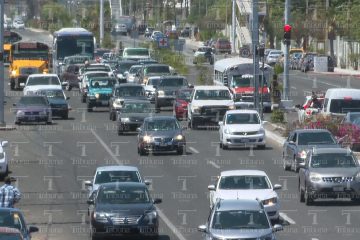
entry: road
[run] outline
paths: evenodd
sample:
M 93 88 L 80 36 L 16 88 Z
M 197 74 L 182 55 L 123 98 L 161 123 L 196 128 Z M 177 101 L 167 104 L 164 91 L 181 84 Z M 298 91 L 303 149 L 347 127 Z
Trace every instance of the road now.
M 117 136 L 115 123 L 110 121 L 107 109 L 98 109 L 94 112 L 87 114 L 85 104 L 81 103 L 76 88 L 72 92 L 66 92 L 73 110 L 69 120 L 54 120 L 54 125 L 23 125 L 12 131 L 1 132 L 1 137 L 11 142 L 7 151 L 10 162 L 11 175 L 17 178 L 17 184 L 23 194 L 23 198 L 17 206 L 24 211 L 28 223 L 38 225 L 41 231 L 33 235 L 35 239 L 67 240 L 74 239 L 78 240 L 89 239 L 89 229 L 86 221 L 87 195 L 82 182 L 91 179 L 96 167 L 101 165 L 118 164 L 134 165 L 138 166 L 144 178 L 153 180 L 150 189 L 153 197 L 162 197 L 163 203 L 158 205 L 161 219 L 160 225 L 161 239 L 182 240 L 190 240 L 201 239 L 201 234 L 197 232 L 197 226 L 206 222 L 209 211 L 208 186 L 221 171 L 232 169 L 259 169 L 267 172 L 273 184 L 280 183 L 284 188 L 278 192 L 281 199 L 281 221 L 284 225 L 284 231 L 277 234 L 279 240 L 314 240 L 318 239 L 337 240 L 341 239 L 350 240 L 358 239 L 360 216 L 359 207 L 345 201 L 326 201 L 307 207 L 299 202 L 297 187 L 297 174 L 283 171 L 281 159 L 281 146 L 269 131 L 267 137 L 267 146 L 265 150 L 240 149 L 224 151 L 218 148 L 218 130 L 186 130 L 186 138 L 188 142 L 186 154 L 182 156 L 158 154 L 147 157 L 138 157 L 136 150 L 136 135 Z M 312 86 L 306 74 L 294 72 L 292 82 L 301 95 L 303 91 Z M 11 106 L 21 95 L 20 91 L 10 91 L 7 87 L 6 122 L 11 124 L 14 119 L 11 113 Z M 318 83 L 318 87 L 324 87 L 328 84 L 342 84 L 344 80 L 334 76 L 315 76 L 324 83 Z M 172 114 L 171 110 L 161 112 L 166 115 Z M 181 122 L 185 126 L 187 122 Z

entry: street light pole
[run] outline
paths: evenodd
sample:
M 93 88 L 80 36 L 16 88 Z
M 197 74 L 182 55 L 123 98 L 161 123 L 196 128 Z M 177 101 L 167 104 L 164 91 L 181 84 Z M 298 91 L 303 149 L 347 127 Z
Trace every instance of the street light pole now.
M 236 3 L 235 0 L 232 0 L 232 29 L 231 33 L 232 47 L 232 52 L 235 53 L 235 34 L 236 28 L 235 23 L 236 25 L 235 16 L 236 18 L 235 11 L 235 7 Z
M 103 0 L 100 0 L 100 45 L 101 47 L 103 42 L 104 36 L 104 4 Z
M 259 76 L 259 55 L 257 54 L 257 50 L 259 42 L 259 38 L 258 19 L 258 0 L 253 0 L 252 3 L 252 43 L 253 63 L 253 69 L 254 89 L 254 109 L 259 111 L 259 80 L 258 82 Z
M 0 0 L 0 19 L 1 17 L 0 24 L 0 72 L 0 125 L 3 126 L 6 124 L 4 118 L 4 102 L 5 98 L 4 83 L 4 50 L 3 46 L 4 40 L 4 10 L 5 0 Z

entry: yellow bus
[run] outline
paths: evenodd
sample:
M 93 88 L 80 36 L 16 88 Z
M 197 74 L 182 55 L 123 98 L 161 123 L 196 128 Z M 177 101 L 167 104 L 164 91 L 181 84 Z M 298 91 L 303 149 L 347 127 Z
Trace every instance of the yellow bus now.
M 12 44 L 10 49 L 10 53 L 9 57 L 10 65 L 9 69 L 10 75 L 10 86 L 11 90 L 18 89 L 24 87 L 27 77 L 31 74 L 48 73 L 49 69 L 49 46 L 43 43 L 39 42 L 29 42 L 21 41 Z
M 4 34 L 4 61 L 5 63 L 9 63 L 9 56 L 11 45 L 11 44 L 19 41 L 23 39 L 22 38 L 18 33 L 11 31 L 6 31 L 5 29 Z

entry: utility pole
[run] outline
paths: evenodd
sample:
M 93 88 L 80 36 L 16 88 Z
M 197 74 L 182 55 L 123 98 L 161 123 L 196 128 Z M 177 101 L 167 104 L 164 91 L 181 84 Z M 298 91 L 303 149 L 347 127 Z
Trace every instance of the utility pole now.
M 258 111 L 259 111 L 259 60 L 259 56 L 257 53 L 257 48 L 259 43 L 259 39 L 258 8 L 258 0 L 253 0 L 252 3 L 252 43 L 253 63 L 253 69 L 254 89 L 254 109 Z
M 120 9 L 119 10 L 119 15 L 122 16 L 123 14 L 122 1 L 123 0 L 119 0 Z
M 0 24 L 0 72 L 0 123 L 1 127 L 6 125 L 4 118 L 4 110 L 5 112 L 4 103 L 5 98 L 4 93 L 5 93 L 4 88 L 4 50 L 3 46 L 4 40 L 4 12 L 5 0 L 0 0 L 0 19 L 1 17 Z
M 236 17 L 235 13 L 236 1 L 234 0 L 232 0 L 232 29 L 231 33 L 232 47 L 232 52 L 235 53 L 235 34 L 236 28 L 235 23 L 236 25 L 235 17 Z
M 104 4 L 103 0 L 100 0 L 100 47 L 102 47 L 102 45 L 104 37 Z
M 327 54 L 328 50 L 328 39 L 329 39 L 328 35 L 328 31 L 329 27 L 328 26 L 328 17 L 326 17 L 326 23 L 325 32 L 324 47 L 324 51 L 325 55 L 329 55 Z M 329 7 L 329 0 L 324 0 L 326 1 L 325 6 L 325 12 L 327 12 Z
M 289 76 L 289 53 L 290 43 L 285 43 L 284 62 L 284 70 L 283 79 L 284 77 L 283 84 L 283 94 L 282 105 L 285 109 L 286 108 L 292 107 L 292 102 L 289 98 L 290 89 Z M 290 8 L 291 0 L 286 0 L 285 3 L 285 25 L 288 25 L 290 20 Z

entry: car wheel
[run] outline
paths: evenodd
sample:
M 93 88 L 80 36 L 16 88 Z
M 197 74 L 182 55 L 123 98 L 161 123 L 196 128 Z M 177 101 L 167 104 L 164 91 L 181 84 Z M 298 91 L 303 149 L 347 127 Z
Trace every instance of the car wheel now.
M 10 88 L 11 90 L 15 90 L 15 83 L 16 82 L 12 81 L 10 83 Z
M 148 154 L 145 149 L 141 148 L 139 148 L 138 151 L 139 155 L 142 156 L 148 155 Z
M 19 121 L 15 121 L 16 126 L 17 125 L 21 125 L 21 122 Z
M 51 119 L 50 121 L 46 121 L 46 123 L 47 125 L 51 125 L 52 123 Z
M 222 144 L 222 148 L 223 150 L 227 150 L 228 149 L 228 145 L 224 144 Z
M 155 111 L 156 113 L 160 113 L 161 109 L 161 108 L 158 103 L 159 102 L 155 101 Z
M 306 205 L 309 206 L 313 203 L 313 199 L 312 195 L 308 192 L 308 188 L 306 187 L 305 186 L 304 200 Z
M 68 83 L 65 88 L 67 91 L 71 91 L 72 90 L 72 86 L 71 88 L 70 83 Z
M 261 150 L 266 149 L 266 145 L 264 144 L 265 145 L 260 145 L 259 144 L 258 149 L 263 149 Z
M 177 154 L 179 155 L 183 155 L 185 148 L 184 146 L 179 146 L 179 148 L 177 150 Z
M 120 136 L 124 134 L 124 132 L 119 126 L 117 132 L 119 137 Z
M 282 160 L 283 158 L 283 168 L 285 171 L 289 171 L 291 167 L 287 162 L 284 156 L 283 156 Z
M 82 102 L 82 103 L 86 103 L 86 98 L 83 94 L 81 98 Z
M 87 106 L 87 110 L 88 112 L 92 112 L 93 111 L 92 106 L 93 105 L 89 104 Z
M 112 121 L 116 121 L 116 115 L 112 110 L 110 113 L 110 120 Z
M 300 180 L 299 181 L 299 185 L 298 183 L 299 187 L 298 186 L 299 190 L 299 198 L 300 202 L 305 202 L 305 194 L 303 190 L 301 189 Z
M 190 120 L 190 128 L 194 130 L 198 129 L 197 128 L 197 125 L 194 121 Z

